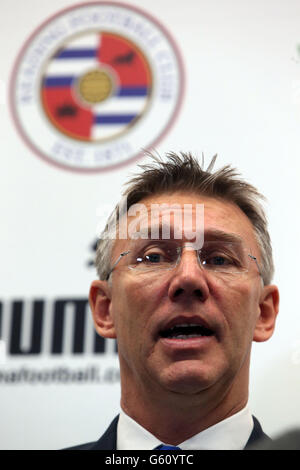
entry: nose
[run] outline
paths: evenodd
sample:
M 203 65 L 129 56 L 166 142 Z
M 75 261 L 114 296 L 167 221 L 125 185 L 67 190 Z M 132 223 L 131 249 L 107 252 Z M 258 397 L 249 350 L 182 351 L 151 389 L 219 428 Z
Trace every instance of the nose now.
M 169 298 L 173 301 L 193 299 L 203 302 L 209 297 L 209 288 L 207 282 L 206 275 L 203 269 L 200 267 L 196 251 L 192 250 L 184 250 L 181 256 L 180 261 L 173 271 L 173 275 L 170 283 L 168 292 Z

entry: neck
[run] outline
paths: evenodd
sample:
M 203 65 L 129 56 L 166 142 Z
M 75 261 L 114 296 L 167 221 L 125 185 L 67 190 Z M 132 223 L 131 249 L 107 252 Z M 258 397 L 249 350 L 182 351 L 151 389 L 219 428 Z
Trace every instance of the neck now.
M 128 394 L 122 386 L 122 393 L 121 404 L 122 408 L 128 415 L 161 441 L 173 445 L 177 445 L 204 430 L 238 412 L 246 406 L 248 398 L 248 380 L 242 384 L 238 381 L 225 388 L 223 383 L 221 388 L 216 386 L 209 390 L 205 390 L 192 395 L 160 390 L 159 395 L 152 390 L 151 397 L 145 390 L 134 388 L 128 389 Z

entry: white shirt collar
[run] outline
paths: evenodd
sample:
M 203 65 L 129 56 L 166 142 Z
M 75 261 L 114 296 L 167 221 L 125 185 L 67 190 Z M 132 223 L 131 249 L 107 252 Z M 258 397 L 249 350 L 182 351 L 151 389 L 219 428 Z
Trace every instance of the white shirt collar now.
M 244 449 L 252 431 L 254 423 L 248 405 L 244 409 L 220 422 L 204 430 L 178 445 L 183 450 L 240 450 Z M 159 440 L 126 414 L 122 409 L 118 420 L 117 435 L 117 450 L 152 450 L 159 445 L 163 443 Z

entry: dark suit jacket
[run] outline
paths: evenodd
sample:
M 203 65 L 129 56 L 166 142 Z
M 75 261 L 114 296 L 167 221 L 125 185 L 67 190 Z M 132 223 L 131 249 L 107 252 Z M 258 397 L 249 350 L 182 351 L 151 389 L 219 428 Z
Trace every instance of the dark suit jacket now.
M 92 442 L 69 448 L 66 450 L 116 450 L 117 426 L 119 416 L 116 416 L 108 428 L 98 441 Z M 254 424 L 253 430 L 245 447 L 245 450 L 250 450 L 254 447 L 256 443 L 268 442 L 272 442 L 270 438 L 264 433 L 258 420 L 253 416 Z

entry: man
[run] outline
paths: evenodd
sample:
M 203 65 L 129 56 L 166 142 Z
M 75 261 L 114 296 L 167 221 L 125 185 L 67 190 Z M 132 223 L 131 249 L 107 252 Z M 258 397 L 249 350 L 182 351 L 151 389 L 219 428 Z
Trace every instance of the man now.
M 248 398 L 249 366 L 252 341 L 267 341 L 273 332 L 278 311 L 279 295 L 277 287 L 271 284 L 273 272 L 272 252 L 265 215 L 259 201 L 261 196 L 254 187 L 240 179 L 233 169 L 228 166 L 213 173 L 214 158 L 206 171 L 190 154 L 177 155 L 172 153 L 164 161 L 153 157 L 153 163 L 142 166 L 143 172 L 131 180 L 125 193 L 126 210 L 118 208 L 112 216 L 98 245 L 96 263 L 100 280 L 93 281 L 90 292 L 90 304 L 97 331 L 103 338 L 117 338 L 121 380 L 121 411 L 104 435 L 96 442 L 77 447 L 79 449 L 154 449 L 161 445 L 176 446 L 183 450 L 212 449 L 246 449 L 261 438 L 267 439 L 256 418 L 252 417 L 247 404 Z

